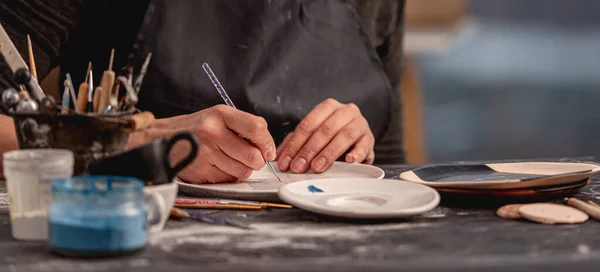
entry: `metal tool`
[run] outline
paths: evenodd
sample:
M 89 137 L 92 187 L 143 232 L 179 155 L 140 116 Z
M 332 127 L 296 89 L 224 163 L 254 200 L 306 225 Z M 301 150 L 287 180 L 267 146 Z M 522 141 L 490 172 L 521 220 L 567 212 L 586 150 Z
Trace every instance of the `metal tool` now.
M 145 75 L 147 72 L 147 71 L 152 55 L 151 51 L 147 56 L 140 70 L 140 74 L 136 77 L 135 82 L 133 85 L 134 90 L 135 88 L 136 93 L 139 93 L 141 88 L 142 83 Z
M 20 99 L 18 91 L 13 88 L 9 88 L 5 90 L 4 90 L 2 94 L 2 102 L 6 107 L 11 108 L 15 106 L 19 101 Z
M 0 52 L 3 56 L 8 65 L 15 75 L 19 69 L 28 69 L 27 65 L 15 47 L 7 33 L 0 23 Z M 36 77 L 32 77 L 30 76 L 26 86 L 31 95 L 35 100 L 40 101 L 46 96 L 38 82 Z
M 207 63 L 202 63 L 202 67 L 217 90 L 224 101 L 226 105 L 236 108 L 223 87 L 210 67 Z M 279 182 L 282 182 L 275 169 L 272 165 L 270 161 L 266 161 L 267 166 L 269 167 L 272 172 Z
M 18 113 L 34 113 L 38 111 L 39 107 L 38 103 L 34 100 L 30 98 L 26 98 L 19 101 L 14 110 Z

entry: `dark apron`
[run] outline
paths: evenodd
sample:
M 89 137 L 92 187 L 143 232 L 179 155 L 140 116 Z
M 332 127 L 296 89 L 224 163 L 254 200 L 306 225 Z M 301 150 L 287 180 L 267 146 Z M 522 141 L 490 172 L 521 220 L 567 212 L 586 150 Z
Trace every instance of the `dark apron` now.
M 392 89 L 378 58 L 360 24 L 358 16 L 348 2 L 340 0 L 208 0 L 194 1 L 172 0 L 153 0 L 150 4 L 138 37 L 135 56 L 135 66 L 139 67 L 148 52 L 152 52 L 152 60 L 140 93 L 139 109 L 152 111 L 159 118 L 192 113 L 224 102 L 200 66 L 207 61 L 238 109 L 264 117 L 277 144 L 281 142 L 286 134 L 292 131 L 313 107 L 328 98 L 333 98 L 343 103 L 354 103 L 358 105 L 377 139 L 385 132 L 392 113 Z

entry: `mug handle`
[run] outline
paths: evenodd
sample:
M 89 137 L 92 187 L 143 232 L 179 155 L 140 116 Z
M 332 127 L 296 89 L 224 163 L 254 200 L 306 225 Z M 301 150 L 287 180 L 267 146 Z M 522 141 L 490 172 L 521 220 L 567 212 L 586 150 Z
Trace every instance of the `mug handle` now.
M 197 137 L 193 134 L 188 132 L 184 132 L 174 136 L 168 141 L 166 149 L 167 159 L 165 160 L 166 164 L 165 169 L 169 169 L 169 183 L 174 178 L 176 174 L 193 161 L 198 153 L 199 145 Z M 171 161 L 170 156 L 171 150 L 175 144 L 181 140 L 186 140 L 191 144 L 191 149 L 187 157 L 182 160 L 175 166 L 171 166 Z
M 152 212 L 148 214 L 147 218 L 148 224 L 149 222 L 150 227 L 160 224 L 170 211 L 166 211 L 167 206 L 163 198 L 157 194 L 149 194 L 148 197 L 147 205 L 151 208 Z

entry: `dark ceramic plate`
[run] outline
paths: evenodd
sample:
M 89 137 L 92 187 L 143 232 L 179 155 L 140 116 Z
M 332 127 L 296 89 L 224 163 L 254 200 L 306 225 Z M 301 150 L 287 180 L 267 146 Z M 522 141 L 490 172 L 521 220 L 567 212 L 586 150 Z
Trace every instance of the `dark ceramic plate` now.
M 550 186 L 570 184 L 583 180 L 589 177 L 600 170 L 599 165 L 584 163 L 533 162 L 523 162 L 519 163 L 504 163 L 484 164 L 462 165 L 435 165 L 423 167 L 401 173 L 398 179 L 424 184 L 435 188 L 456 189 L 521 189 Z

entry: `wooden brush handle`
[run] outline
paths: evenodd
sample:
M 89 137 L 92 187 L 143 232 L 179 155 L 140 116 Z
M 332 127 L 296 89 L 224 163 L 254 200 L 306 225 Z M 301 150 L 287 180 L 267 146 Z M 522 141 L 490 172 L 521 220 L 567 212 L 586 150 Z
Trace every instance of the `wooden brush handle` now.
M 79 109 L 84 113 L 87 106 L 88 88 L 88 83 L 83 82 L 79 87 L 79 90 L 77 96 L 77 102 Z
M 105 71 L 102 78 L 101 83 L 101 87 L 103 91 L 101 97 L 100 95 L 99 100 L 97 112 L 99 113 L 103 113 L 105 108 L 109 105 L 109 101 L 111 96 L 111 93 L 115 79 L 115 73 L 111 71 Z
M 152 125 L 155 119 L 155 117 L 152 112 L 146 111 L 144 111 L 144 112 L 133 115 L 126 120 L 128 124 L 127 129 L 127 130 L 132 131 L 146 128 Z
M 100 101 L 102 94 L 103 90 L 102 87 L 96 87 L 95 91 L 94 89 L 93 100 L 93 111 L 95 112 L 99 112 L 99 107 Z

